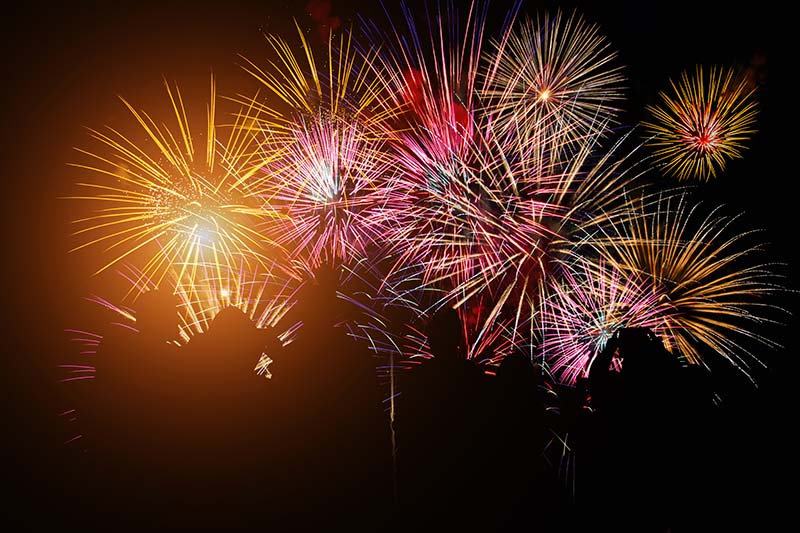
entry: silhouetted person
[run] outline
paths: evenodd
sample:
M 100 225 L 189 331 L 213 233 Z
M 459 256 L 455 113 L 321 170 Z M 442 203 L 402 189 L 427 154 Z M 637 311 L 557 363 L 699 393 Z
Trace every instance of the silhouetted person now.
M 381 530 L 392 506 L 391 477 L 391 445 L 387 415 L 383 412 L 382 399 L 375 375 L 375 362 L 370 353 L 347 333 L 345 321 L 353 316 L 337 294 L 338 280 L 335 271 L 329 267 L 321 267 L 300 293 L 296 304 L 285 323 L 301 322 L 296 339 L 275 354 L 270 385 L 270 422 L 274 436 L 271 448 L 271 459 L 276 479 L 274 486 L 285 522 L 312 528 L 332 528 L 337 527 Z
M 544 455 L 545 444 L 549 438 L 552 422 L 548 417 L 541 390 L 543 386 L 540 373 L 532 364 L 528 356 L 521 353 L 512 353 L 505 357 L 497 369 L 495 381 L 495 408 L 493 430 L 493 465 L 494 476 L 495 516 L 492 530 L 500 531 L 537 530 L 545 530 L 544 526 L 551 526 L 562 510 L 562 488 L 558 478 L 558 472 L 547 464 Z
M 612 494 L 613 501 L 622 502 L 626 511 L 617 517 L 617 526 L 642 531 L 665 531 L 674 521 L 674 508 L 680 505 L 677 471 L 680 465 L 675 452 L 680 424 L 678 404 L 682 393 L 680 368 L 676 356 L 667 352 L 661 341 L 648 328 L 623 328 L 609 340 L 605 348 L 592 363 L 589 379 L 590 393 L 607 431 L 607 440 L 598 442 L 604 457 L 597 457 L 602 463 L 593 486 L 597 492 L 598 505 Z M 609 369 L 615 350 L 621 362 L 621 369 L 618 374 Z
M 683 496 L 681 503 L 675 505 L 675 531 L 708 530 L 719 524 L 720 508 L 714 507 L 721 503 L 723 510 L 731 503 L 720 489 L 720 485 L 731 486 L 723 480 L 734 472 L 733 479 L 738 482 L 742 480 L 736 471 L 739 466 L 755 464 L 751 461 L 736 455 L 733 463 L 725 459 L 726 454 L 717 453 L 736 441 L 721 432 L 720 413 L 715 405 L 710 372 L 699 364 L 685 364 L 679 369 L 674 402 L 674 430 L 670 453 L 675 487 Z
M 473 528 L 484 521 L 486 513 L 481 495 L 486 489 L 481 482 L 484 476 L 488 451 L 485 447 L 489 398 L 487 394 L 487 379 L 479 368 L 467 359 L 462 342 L 461 322 L 455 309 L 445 308 L 432 317 L 427 328 L 429 345 L 432 357 L 410 371 L 401 382 L 397 410 L 399 478 L 400 502 L 409 527 L 421 522 L 431 527 Z
M 274 339 L 273 331 L 258 328 L 244 312 L 235 307 L 225 307 L 215 316 L 206 332 L 192 338 L 187 347 L 185 372 L 172 386 L 181 391 L 180 411 L 172 435 L 178 453 L 172 473 L 175 479 L 176 511 L 170 525 L 185 527 L 216 527 L 221 528 L 254 527 L 265 523 L 264 506 L 269 503 L 264 485 L 269 482 L 269 458 L 267 452 L 270 434 L 267 418 L 269 380 L 255 371 L 261 356 Z
M 135 303 L 135 329 L 116 327 L 105 335 L 96 353 L 96 376 L 93 385 L 92 402 L 85 411 L 89 452 L 94 460 L 93 472 L 87 472 L 87 479 L 92 485 L 94 503 L 101 516 L 120 527 L 145 523 L 161 506 L 161 469 L 168 459 L 163 450 L 168 441 L 165 430 L 168 426 L 174 403 L 171 375 L 179 364 L 179 349 L 176 343 L 179 323 L 176 306 L 178 300 L 171 294 L 158 289 L 141 294 Z

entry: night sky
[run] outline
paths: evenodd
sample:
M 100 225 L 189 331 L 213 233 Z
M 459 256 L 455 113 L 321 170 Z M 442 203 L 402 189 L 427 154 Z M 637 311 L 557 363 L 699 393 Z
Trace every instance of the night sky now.
M 66 252 L 76 242 L 70 238 L 68 221 L 76 216 L 75 206 L 63 200 L 80 174 L 66 165 L 74 159 L 73 147 L 88 145 L 87 127 L 129 123 L 117 94 L 147 109 L 148 102 L 164 102 L 163 77 L 179 85 L 187 101 L 206 102 L 211 71 L 217 76 L 218 94 L 253 93 L 254 83 L 237 65 L 239 53 L 257 61 L 268 51 L 261 31 L 294 37 L 293 18 L 313 34 L 318 24 L 308 15 L 304 0 L 294 2 L 240 1 L 211 3 L 176 1 L 165 7 L 156 2 L 81 2 L 55 7 L 30 3 L 3 14 L 2 31 L 3 81 L 1 85 L 3 220 L 9 247 L 4 255 L 4 364 L 1 394 L 4 409 L 3 466 L 12 465 L 5 486 L 15 492 L 8 504 L 10 524 L 40 512 L 57 521 L 59 494 L 69 483 L 58 479 L 60 457 L 52 430 L 53 408 L 59 402 L 51 378 L 64 348 L 64 328 L 76 326 L 75 310 L 92 287 L 90 256 Z M 526 2 L 524 9 L 532 13 L 560 5 L 566 12 L 577 6 L 587 20 L 598 23 L 618 55 L 629 85 L 621 131 L 640 120 L 645 106 L 656 101 L 657 91 L 668 88 L 668 80 L 696 64 L 761 65 L 760 109 L 754 134 L 742 159 L 732 162 L 719 180 L 700 186 L 697 195 L 712 205 L 725 204 L 731 213 L 743 212 L 747 226 L 764 230 L 764 239 L 776 261 L 786 262 L 787 286 L 797 286 L 796 232 L 798 225 L 796 143 L 789 147 L 796 114 L 796 83 L 788 80 L 796 72 L 795 41 L 796 31 L 778 2 L 753 2 L 744 10 L 726 2 L 623 2 Z M 745 469 L 738 503 L 775 516 L 781 512 L 783 493 L 776 488 L 777 480 L 797 481 L 788 467 L 794 464 L 785 426 L 771 427 L 786 420 L 795 372 L 797 318 L 789 317 L 779 339 L 787 348 L 769 356 L 771 366 L 757 392 L 744 393 L 740 402 L 743 443 L 752 446 L 759 467 Z M 357 24 L 360 16 L 385 22 L 378 0 L 334 1 L 330 17 Z M 800 312 L 793 296 L 780 303 Z M 491 12 L 502 13 L 504 2 L 495 1 Z M 32 523 L 46 520 L 40 513 Z

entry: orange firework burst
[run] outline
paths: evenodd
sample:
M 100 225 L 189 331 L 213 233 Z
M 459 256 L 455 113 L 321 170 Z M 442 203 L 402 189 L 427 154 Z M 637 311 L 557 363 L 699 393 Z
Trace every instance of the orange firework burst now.
M 755 326 L 776 322 L 772 315 L 781 312 L 781 308 L 771 303 L 768 298 L 783 291 L 781 276 L 773 271 L 779 265 L 757 259 L 756 255 L 764 250 L 761 244 L 746 242 L 756 234 L 753 230 L 744 230 L 734 227 L 738 217 L 722 215 L 719 207 L 703 215 L 698 204 L 693 204 L 685 191 L 675 195 L 664 195 L 655 202 L 647 201 L 634 208 L 636 214 L 620 224 L 612 224 L 612 230 L 593 241 L 593 245 L 605 261 L 614 268 L 649 285 L 652 291 L 659 294 L 657 315 L 661 316 L 661 324 L 651 323 L 670 344 L 670 349 L 679 353 L 691 363 L 701 363 L 705 354 L 717 354 L 749 376 L 752 364 L 763 365 L 746 345 L 752 342 L 759 346 L 776 347 L 777 343 L 759 334 Z M 649 305 L 648 313 L 652 313 L 654 305 Z
M 754 96 L 755 88 L 744 75 L 739 75 L 732 69 L 712 68 L 706 72 L 698 65 L 693 76 L 687 71 L 683 72 L 677 85 L 671 81 L 672 95 L 661 92 L 661 105 L 647 107 L 653 121 L 644 123 L 657 161 L 662 164 L 665 172 L 682 180 L 697 179 L 706 181 L 716 177 L 719 172 L 723 171 L 728 160 L 740 158 L 745 147 L 744 143 L 754 131 L 753 127 L 757 112 L 756 102 Z
M 133 138 L 109 127 L 104 131 L 90 130 L 92 137 L 104 148 L 100 153 L 77 149 L 89 158 L 90 162 L 71 165 L 91 172 L 93 180 L 77 184 L 88 193 L 71 198 L 91 202 L 92 215 L 75 221 L 80 227 L 74 234 L 87 239 L 72 251 L 88 247 L 104 247 L 99 273 L 123 260 L 137 258 L 143 261 L 142 274 L 159 283 L 169 270 L 177 268 L 179 281 L 192 278 L 199 265 L 213 263 L 226 267 L 240 257 L 257 264 L 262 263 L 271 243 L 255 229 L 260 222 L 277 216 L 252 189 L 251 178 L 264 163 L 263 155 L 267 150 L 259 149 L 259 141 L 243 125 L 251 110 L 239 113 L 226 143 L 217 138 L 215 87 L 212 77 L 210 104 L 207 108 L 203 145 L 198 146 L 190 128 L 181 92 L 165 83 L 177 128 L 172 130 L 122 99 L 144 134 L 138 143 Z

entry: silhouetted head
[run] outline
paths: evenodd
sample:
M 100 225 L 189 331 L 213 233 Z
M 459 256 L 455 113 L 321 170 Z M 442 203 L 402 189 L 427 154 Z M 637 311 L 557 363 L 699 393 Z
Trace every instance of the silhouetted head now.
M 632 381 L 637 381 L 643 385 L 646 379 L 651 383 L 657 380 L 663 381 L 671 379 L 670 374 L 677 365 L 676 359 L 667 352 L 661 340 L 648 328 L 624 328 L 620 331 L 618 353 L 622 360 L 622 376 L 628 378 Z
M 209 327 L 209 333 L 223 337 L 233 339 L 238 339 L 243 342 L 259 339 L 265 335 L 248 316 L 245 312 L 238 308 L 233 306 L 227 306 L 218 312 L 212 321 Z
M 135 310 L 136 326 L 140 334 L 158 341 L 166 341 L 178 338 L 180 321 L 177 309 L 179 302 L 178 297 L 171 293 L 157 289 L 141 293 L 134 305 Z
M 313 278 L 307 280 L 302 288 L 298 293 L 298 301 L 293 312 L 309 329 L 332 326 L 339 322 L 342 317 L 343 308 L 337 294 L 339 284 L 337 271 L 328 265 L 324 264 L 314 271 Z
M 337 270 L 334 267 L 327 263 L 321 263 L 314 272 L 314 283 L 322 290 L 335 292 L 339 283 L 339 278 Z
M 255 365 L 268 342 L 271 334 L 270 330 L 260 329 L 240 308 L 229 306 L 222 309 L 214 318 L 209 327 L 208 334 L 216 344 L 222 344 L 225 354 L 237 354 L 242 356 L 244 365 L 250 370 L 254 369 Z
M 209 327 L 209 332 L 229 335 L 234 336 L 245 333 L 251 327 L 255 327 L 249 317 L 240 309 L 234 306 L 227 306 L 219 311 L 213 319 Z
M 450 307 L 445 307 L 437 312 L 433 316 L 428 324 L 428 339 L 431 352 L 434 357 L 442 359 L 456 359 L 460 357 L 461 337 L 461 322 L 457 311 Z
M 501 362 L 496 373 L 496 377 L 505 385 L 536 386 L 538 382 L 538 376 L 529 358 L 521 353 L 512 353 L 505 357 Z

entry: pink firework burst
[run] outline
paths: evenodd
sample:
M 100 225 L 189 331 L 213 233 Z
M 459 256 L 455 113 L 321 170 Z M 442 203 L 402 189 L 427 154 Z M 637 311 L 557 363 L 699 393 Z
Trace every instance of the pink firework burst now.
M 660 335 L 667 333 L 666 323 L 674 319 L 675 310 L 665 297 L 645 279 L 627 275 L 601 261 L 597 264 L 582 258 L 564 270 L 559 278 L 550 279 L 538 324 L 541 341 L 540 347 L 542 360 L 552 369 L 552 373 L 563 383 L 573 385 L 578 377 L 583 376 L 592 357 L 605 346 L 607 340 L 619 329 L 625 327 L 648 327 Z

